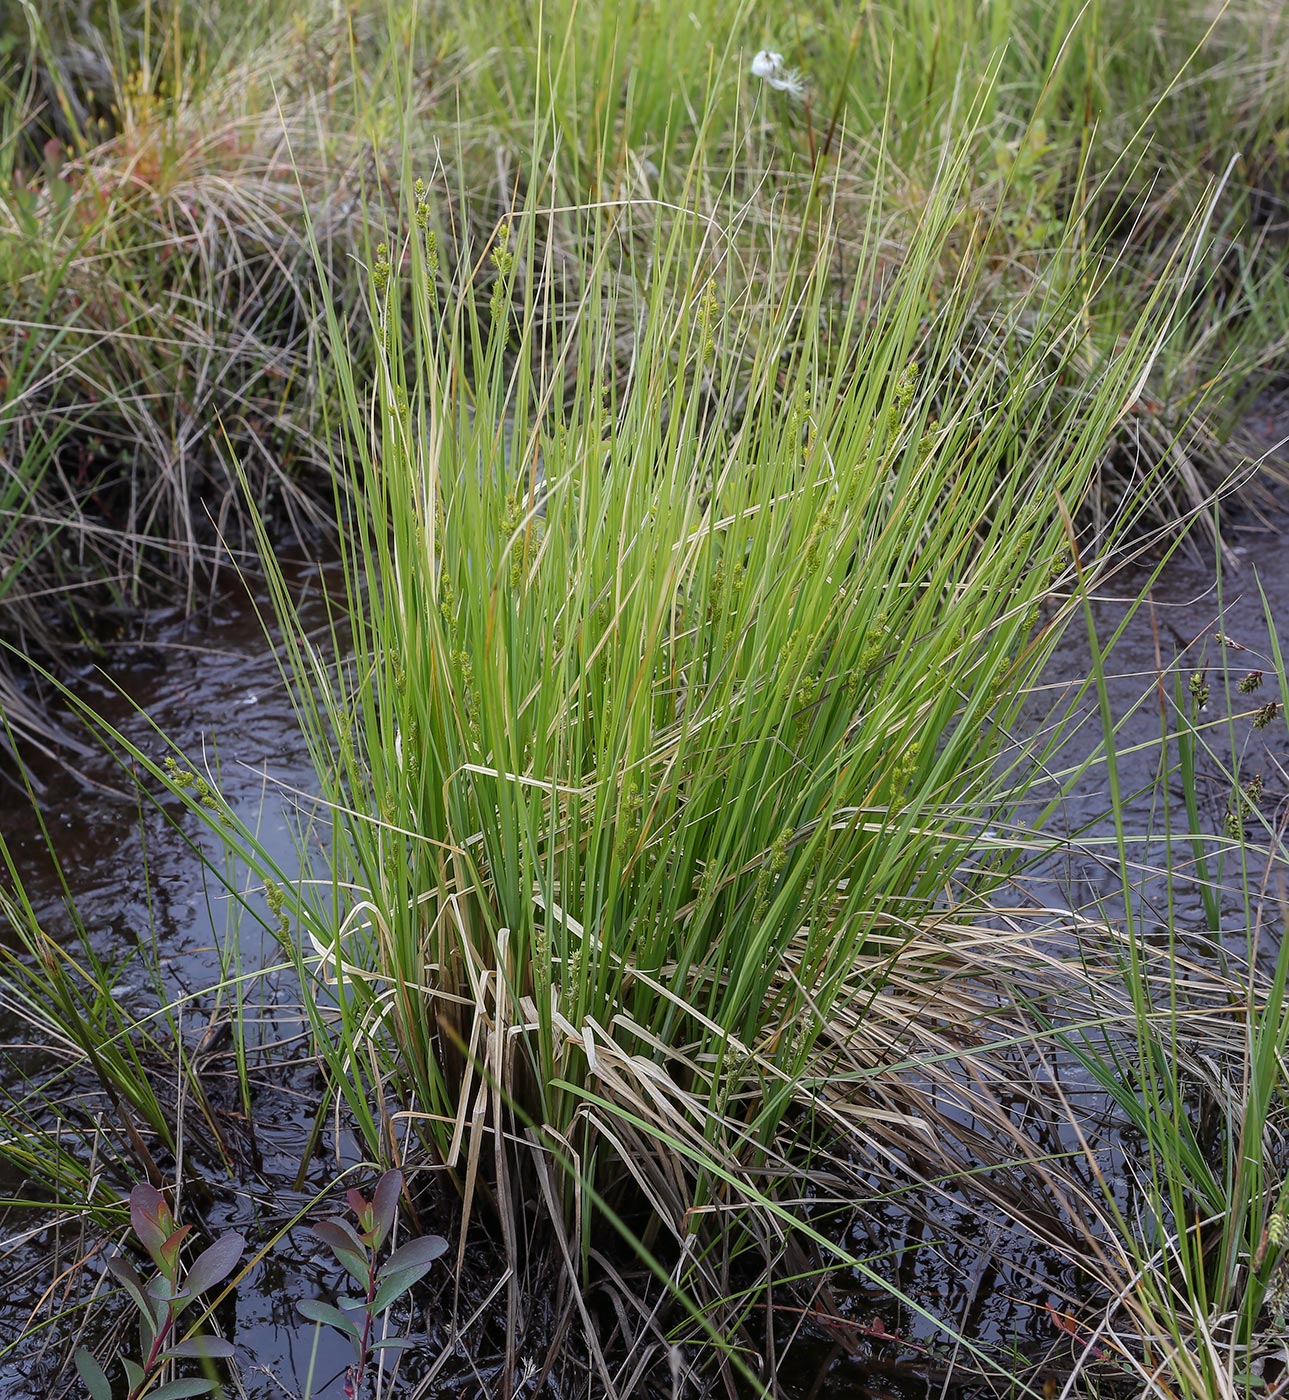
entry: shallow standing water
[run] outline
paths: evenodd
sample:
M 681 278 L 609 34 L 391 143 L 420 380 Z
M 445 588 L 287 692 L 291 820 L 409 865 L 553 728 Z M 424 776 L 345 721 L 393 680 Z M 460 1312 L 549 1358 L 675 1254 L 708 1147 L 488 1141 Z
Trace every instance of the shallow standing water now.
M 1175 772 L 1167 787 L 1181 877 L 1169 884 L 1163 873 L 1166 826 L 1160 774 L 1162 713 L 1167 717 L 1169 766 L 1176 768 L 1177 693 L 1188 706 L 1194 687 L 1205 686 L 1208 700 L 1194 717 L 1205 747 L 1197 762 L 1200 831 L 1219 837 L 1238 785 L 1261 779 L 1260 809 L 1274 827 L 1289 798 L 1289 736 L 1282 713 L 1261 724 L 1258 712 L 1283 701 L 1276 678 L 1271 627 L 1289 644 L 1289 510 L 1281 506 L 1271 515 L 1241 512 L 1227 529 L 1228 560 L 1220 569 L 1213 544 L 1198 536 L 1164 563 L 1128 569 L 1103 590 L 1092 610 L 1098 645 L 1106 649 L 1125 618 L 1129 618 L 1106 663 L 1132 890 L 1130 909 L 1135 923 L 1147 932 L 1170 920 L 1177 930 L 1207 926 L 1199 879 L 1187 879 L 1189 850 L 1181 835 L 1183 788 Z M 1111 804 L 1107 765 L 1098 757 L 1049 819 L 1047 834 L 1067 834 L 1066 846 L 1043 862 L 1042 873 L 1072 908 L 1123 918 L 1124 888 L 1112 824 L 1103 819 Z M 1026 704 L 1019 727 L 1022 737 L 1037 730 L 1052 705 L 1067 705 L 1092 666 L 1086 621 L 1076 615 L 1040 690 Z M 1078 705 L 1079 724 L 1049 766 L 1058 778 L 1103 748 L 1103 724 L 1095 693 L 1089 690 Z M 1238 859 L 1230 857 L 1220 894 L 1221 940 L 1235 954 L 1247 951 L 1246 909 L 1238 895 Z M 1276 942 L 1268 938 L 1259 953 L 1274 958 Z
M 289 869 L 296 839 L 278 785 L 308 789 L 313 773 L 257 613 L 241 587 L 233 584 L 190 619 L 155 612 L 139 638 L 107 648 L 100 666 L 87 664 L 68 682 L 135 742 L 159 755 L 166 750 L 156 729 L 219 772 L 222 795 L 247 819 L 258 816 L 261 836 Z M 116 765 L 105 758 L 70 774 L 44 767 L 42 807 L 52 842 L 96 952 L 121 970 L 113 993 L 127 1004 L 151 996 L 137 950 L 155 946 L 158 967 L 171 992 L 197 989 L 216 979 L 228 908 L 223 892 L 206 880 L 184 819 L 175 826 L 112 789 L 129 787 Z M 1289 625 L 1289 513 L 1261 523 L 1249 516 L 1232 538 L 1240 572 L 1225 574 L 1218 603 L 1211 550 L 1179 553 L 1162 572 L 1116 648 L 1111 665 L 1114 713 L 1130 715 L 1119 733 L 1129 828 L 1158 831 L 1160 815 L 1153 797 L 1160 712 L 1151 702 L 1162 664 L 1187 676 L 1207 664 L 1215 714 L 1227 704 L 1220 673 L 1224 656 L 1235 679 L 1268 663 L 1265 593 L 1271 615 Z M 1035 1287 L 1035 1277 L 1062 1266 L 1029 1247 L 1000 1239 L 1001 1223 L 981 1220 L 969 1200 L 942 1205 L 939 1226 L 911 1235 L 896 1214 L 867 1222 L 903 1247 L 893 1273 L 902 1288 L 973 1336 L 1038 1358 L 1054 1344 L 1053 1325 L 1036 1300 L 1069 1295 L 1074 1279 L 1049 1278 L 1055 1294 Z M 255 1107 L 253 1172 L 218 1184 L 210 1223 L 249 1222 L 268 1235 L 332 1181 L 338 1161 L 353 1160 L 353 1145 L 324 1133 L 300 1191 L 292 1185 L 317 1104 L 317 1081 L 291 1044 L 265 1053 L 281 1057 L 275 1092 Z M 314 1333 L 294 1312 L 295 1297 L 326 1293 L 335 1283 L 308 1236 L 297 1228 L 258 1265 L 220 1325 L 238 1347 L 245 1394 L 257 1400 L 303 1389 Z M 879 1340 L 887 1328 L 929 1349 L 932 1329 L 914 1319 L 872 1315 L 872 1296 L 839 1289 L 844 1315 L 869 1329 L 841 1346 L 824 1336 L 798 1352 L 786 1388 L 804 1398 L 922 1394 L 943 1380 L 939 1362 L 901 1360 Z M 1114 911 L 1121 903 L 1119 870 L 1102 832 L 1078 836 L 1025 885 L 1028 897 Z M 15 1214 L 0 1224 L 0 1345 L 40 1315 L 50 1271 L 41 1262 L 70 1243 L 47 1233 L 16 1247 L 27 1222 Z M 0 824 L 48 932 L 65 941 L 73 937 L 45 840 L 15 787 L 0 805 Z M 1288 800 L 1289 747 L 1283 722 L 1254 733 L 1247 713 L 1274 695 L 1271 680 L 1249 702 L 1232 695 L 1232 725 L 1243 773 L 1262 773 L 1268 812 Z M 50 1396 L 62 1333 L 47 1348 L 41 1336 L 0 1363 L 0 1394 L 13 1400 Z M 1023 724 L 1037 725 L 1072 678 L 1088 674 L 1088 648 L 1076 621 L 1054 665 L 1048 689 L 1027 705 Z M 1093 770 L 1064 802 L 1057 818 L 1073 835 L 1108 805 L 1103 770 Z M 1094 609 L 1103 641 L 1147 577 L 1126 574 Z M 336 1394 L 347 1349 L 324 1333 L 315 1362 L 315 1394 Z M 278 948 L 246 924 L 242 949 L 251 969 L 276 965 Z M 13 1071 L 24 1063 L 22 1028 L 0 1012 L 0 1049 Z M 304 566 L 295 579 L 320 627 L 325 571 Z M 1220 825 L 1229 787 L 1209 772 L 1204 820 Z M 1156 886 L 1146 879 L 1133 899 L 1145 924 L 1161 917 Z M 1247 939 L 1241 906 L 1224 905 L 1224 935 L 1240 950 Z M 1173 912 L 1178 925 L 1204 926 L 1197 892 Z M 1100 737 L 1095 720 L 1056 766 L 1068 766 Z M 287 973 L 274 988 L 290 1003 Z
M 75 945 L 75 925 L 64 904 L 50 845 L 64 873 L 93 950 L 118 972 L 112 995 L 140 1014 L 157 1004 L 148 969 L 152 953 L 168 997 L 201 990 L 220 978 L 220 947 L 228 943 L 229 897 L 208 877 L 193 841 L 204 840 L 178 802 L 168 802 L 175 824 L 130 794 L 130 777 L 105 753 L 69 773 L 49 764 L 33 765 L 48 842 L 18 785 L 9 782 L 0 801 L 0 825 L 44 929 L 67 946 Z M 168 751 L 163 735 L 199 766 L 218 774 L 220 792 L 287 870 L 295 864 L 295 829 L 280 786 L 311 790 L 313 770 L 257 611 L 268 612 L 268 596 L 249 597 L 244 586 L 233 579 L 192 616 L 153 611 L 135 638 L 112 645 L 63 679 L 138 748 L 160 760 Z M 215 1199 L 207 1218 L 213 1228 L 234 1224 L 270 1234 L 332 1182 L 339 1162 L 355 1160 L 354 1145 L 325 1131 L 299 1191 L 293 1185 L 319 1102 L 317 1077 L 296 1059 L 301 1046 L 289 1041 L 264 1053 L 281 1064 L 274 1093 L 257 1102 L 254 1125 L 243 1123 L 236 1102 L 220 1101 L 255 1167 L 240 1180 L 212 1177 Z M 327 1291 L 330 1271 L 308 1235 L 297 1229 L 256 1267 L 221 1326 L 239 1346 L 246 1394 L 255 1398 L 282 1395 L 273 1375 L 303 1381 L 310 1368 L 314 1332 L 294 1312 L 294 1298 Z M 51 1252 L 76 1250 L 76 1237 L 47 1232 L 16 1248 L 29 1222 L 14 1213 L 0 1222 L 0 1347 L 40 1314 Z M 66 1336 L 37 1336 L 16 1356 L 0 1359 L 0 1395 L 10 1400 L 48 1396 Z M 237 932 L 245 974 L 279 965 L 281 952 L 257 924 L 243 917 Z M 328 570 L 302 564 L 292 574 L 304 616 L 323 630 Z M 25 1028 L 0 1007 L 0 1073 L 15 1083 L 28 1063 Z M 300 1029 L 290 1016 L 292 971 L 264 979 L 256 999 L 281 1000 L 264 1038 L 276 1041 Z M 347 1348 L 326 1330 L 320 1334 L 315 1370 L 318 1395 L 348 1360 Z M 199 999 L 191 1008 L 187 1039 L 199 1043 L 213 1007 Z M 93 1084 L 61 1085 L 63 1111 L 93 1097 Z M 8 1195 L 22 1185 L 0 1171 L 0 1194 Z M 66 1375 L 54 1393 L 80 1393 Z

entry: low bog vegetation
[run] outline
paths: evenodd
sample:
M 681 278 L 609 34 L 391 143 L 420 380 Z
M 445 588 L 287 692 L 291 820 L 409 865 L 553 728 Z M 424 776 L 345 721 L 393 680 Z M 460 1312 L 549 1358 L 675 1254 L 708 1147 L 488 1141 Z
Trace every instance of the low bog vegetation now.
M 1176 55 L 1136 17 L 1016 3 L 991 7 L 875 6 L 848 23 L 816 4 L 787 38 L 724 6 L 398 6 L 256 17 L 113 7 L 83 53 L 71 14 L 11 24 L 6 271 L 17 298 L 0 419 L 16 510 L 6 588 L 111 577 L 130 592 L 169 555 L 193 589 L 214 550 L 256 546 L 274 605 L 267 623 L 316 773 L 287 866 L 197 756 L 129 743 L 64 687 L 62 697 L 175 820 L 202 825 L 207 874 L 229 897 L 218 984 L 176 994 L 153 947 L 156 1010 L 126 1013 L 85 929 L 78 948 L 51 936 L 9 851 L 0 965 L 6 1010 L 47 1057 L 6 1092 L 0 1153 L 38 1199 L 111 1227 L 133 1180 L 132 1226 L 159 1273 L 108 1264 L 143 1316 L 142 1353 L 125 1370 L 132 1397 L 202 1393 L 232 1348 L 212 1335 L 170 1344 L 175 1318 L 241 1258 L 219 1241 L 184 1271 L 169 1183 L 209 1208 L 212 1171 L 244 1172 L 184 1026 L 194 1005 L 229 1027 L 241 1114 L 252 1120 L 273 1071 L 252 1003 L 293 974 L 268 1017 L 299 1018 L 325 1088 L 306 1159 L 335 1117 L 382 1180 L 316 1232 L 363 1295 L 302 1308 L 352 1341 L 351 1391 L 426 1393 L 481 1316 L 505 1327 L 497 1393 L 550 1385 L 608 1395 L 775 1387 L 804 1316 L 933 1380 L 1032 1393 L 1240 1394 L 1281 1384 L 1273 1338 L 1284 1297 L 1284 953 L 1262 967 L 1254 939 L 1237 971 L 1142 954 L 1103 652 L 1092 647 L 1127 924 L 1013 900 L 1020 867 L 1048 841 L 1031 816 L 1059 765 L 1064 719 L 1017 737 L 1023 700 L 1093 588 L 1152 519 L 1178 531 L 1228 464 L 1204 387 L 1254 381 L 1282 335 L 1278 216 L 1284 77 L 1264 40 L 1275 16 L 1180 9 Z M 1058 1360 L 1013 1355 L 905 1288 L 873 1221 L 926 1218 L 957 1192 L 1066 1259 L 1080 1282 L 1052 1313 Z M 1200 881 L 1216 939 L 1224 881 L 1255 903 L 1251 842 L 1278 873 L 1283 843 L 1242 780 L 1220 833 L 1205 830 L 1195 800 L 1209 728 L 1164 677 L 1159 801 L 1181 779 L 1188 860 L 1169 879 Z M 344 602 L 322 638 L 298 611 L 274 502 L 333 524 Z M 451 1329 L 402 1358 L 372 1341 L 375 1320 L 440 1258 L 431 1224 L 451 1237 Z M 910 1339 L 838 1309 L 828 1278 L 857 1279 L 901 1310 Z M 1048 1059 L 1079 1065 L 1106 1095 L 1104 1120 L 1053 1094 Z M 62 1121 L 59 1083 L 89 1081 L 108 1111 L 92 1130 Z M 421 1237 L 378 1263 L 402 1189 Z M 274 965 L 254 966 L 239 937 L 252 919 L 274 935 Z M 310 40 L 257 65 L 251 47 L 294 23 Z M 86 1351 L 77 1364 L 97 1400 L 112 1381 Z M 1061 1124 L 1040 1146 L 1024 1125 L 1031 1113 Z

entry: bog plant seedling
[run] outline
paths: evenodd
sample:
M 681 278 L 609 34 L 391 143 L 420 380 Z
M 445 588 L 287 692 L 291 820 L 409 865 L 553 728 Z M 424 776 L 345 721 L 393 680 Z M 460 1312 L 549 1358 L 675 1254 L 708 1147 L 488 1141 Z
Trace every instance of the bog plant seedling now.
M 180 1261 L 181 1248 L 192 1226 L 178 1224 L 162 1193 L 149 1184 L 136 1184 L 130 1195 L 131 1228 L 156 1267 L 157 1273 L 148 1282 L 123 1255 L 108 1256 L 105 1266 L 132 1299 L 139 1313 L 142 1363 L 121 1357 L 129 1385 L 128 1400 L 137 1400 L 146 1393 L 152 1400 L 172 1400 L 205 1394 L 217 1389 L 217 1381 L 206 1377 L 171 1379 L 152 1389 L 170 1363 L 182 1359 L 216 1360 L 232 1358 L 234 1347 L 224 1339 L 196 1334 L 175 1341 L 178 1318 L 196 1301 L 226 1279 L 240 1260 L 246 1244 L 242 1235 L 231 1231 L 218 1238 L 183 1272 Z M 99 1361 L 84 1347 L 76 1353 L 76 1366 L 92 1400 L 112 1400 L 112 1385 Z
M 407 1338 L 373 1339 L 374 1325 L 379 1316 L 423 1278 L 433 1263 L 447 1250 L 447 1242 L 437 1234 L 413 1239 L 395 1249 L 381 1265 L 376 1262 L 392 1230 L 403 1185 L 402 1171 L 390 1170 L 382 1175 L 370 1201 L 356 1188 L 347 1192 L 347 1201 L 358 1223 L 357 1229 L 341 1215 L 311 1226 L 312 1232 L 330 1251 L 362 1291 L 360 1296 L 339 1297 L 336 1306 L 313 1298 L 296 1304 L 303 1317 L 336 1328 L 355 1344 L 356 1362 L 346 1370 L 345 1396 L 361 1396 L 365 1375 L 373 1353 L 406 1347 Z

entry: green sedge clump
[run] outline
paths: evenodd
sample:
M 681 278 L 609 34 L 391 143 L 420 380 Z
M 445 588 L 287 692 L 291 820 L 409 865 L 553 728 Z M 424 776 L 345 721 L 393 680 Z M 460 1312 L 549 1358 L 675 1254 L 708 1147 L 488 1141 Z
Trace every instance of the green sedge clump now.
M 389 663 L 396 691 L 400 696 L 406 692 L 407 679 L 400 651 L 396 648 L 390 648 L 388 654 Z
M 724 555 L 718 558 L 712 574 L 708 591 L 708 599 L 705 616 L 708 627 L 719 625 L 723 610 L 726 577 Z
M 865 636 L 859 659 L 859 671 L 870 671 L 878 664 L 886 653 L 888 645 L 886 630 L 886 614 L 880 611 L 875 617 L 871 626 Z
M 833 518 L 833 507 L 830 501 L 817 514 L 803 551 L 803 569 L 806 574 L 813 573 L 817 565 L 821 546 L 831 529 Z
M 643 797 L 636 782 L 626 784 L 620 804 L 616 829 L 615 851 L 620 860 L 625 861 L 634 853 L 643 829 Z

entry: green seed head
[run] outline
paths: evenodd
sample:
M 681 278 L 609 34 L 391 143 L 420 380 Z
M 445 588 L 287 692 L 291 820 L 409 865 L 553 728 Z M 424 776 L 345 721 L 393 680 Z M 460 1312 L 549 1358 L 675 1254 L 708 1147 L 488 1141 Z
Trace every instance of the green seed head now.
M 392 270 L 390 261 L 388 246 L 383 242 L 377 245 L 372 271 L 373 284 L 378 295 L 383 297 L 388 287 Z
M 510 250 L 511 226 L 508 222 L 500 226 L 495 244 L 490 256 L 492 262 L 500 277 L 506 276 L 514 266 L 514 256 Z
M 1251 694 L 1259 688 L 1263 681 L 1263 672 L 1259 670 L 1253 670 L 1238 682 L 1238 692 L 1245 695 Z
M 713 285 L 710 281 L 698 306 L 698 326 L 701 339 L 701 356 L 704 361 L 712 361 L 715 355 L 715 324 L 721 306 Z
M 919 369 L 917 362 L 911 361 L 906 365 L 897 379 L 894 391 L 895 402 L 903 415 L 911 405 L 915 393 Z

